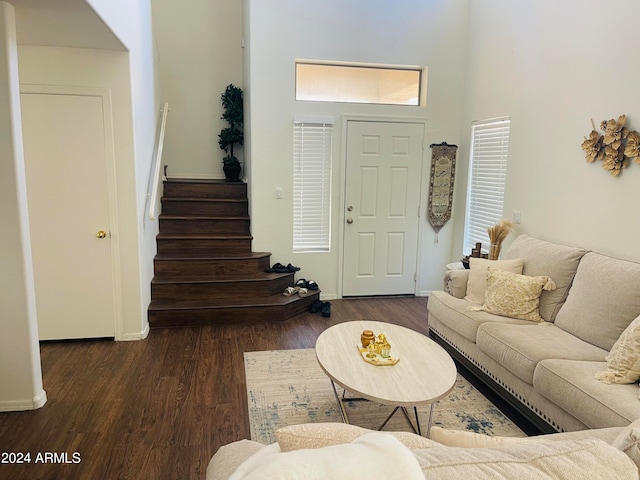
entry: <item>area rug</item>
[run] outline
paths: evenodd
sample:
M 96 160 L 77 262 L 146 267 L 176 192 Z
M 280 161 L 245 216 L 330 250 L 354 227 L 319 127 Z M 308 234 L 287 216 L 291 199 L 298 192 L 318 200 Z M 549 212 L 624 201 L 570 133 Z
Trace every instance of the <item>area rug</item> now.
M 245 352 L 244 357 L 251 435 L 252 440 L 267 444 L 275 441 L 274 433 L 279 427 L 312 422 L 342 422 L 341 415 L 329 380 L 318 364 L 314 349 L 297 349 L 256 352 Z M 433 424 L 444 428 L 470 431 L 492 435 L 519 437 L 527 436 L 522 431 L 464 378 L 458 374 L 456 385 L 448 397 L 437 402 L 433 417 Z M 377 430 L 394 408 L 365 401 L 346 401 L 346 411 L 351 424 Z M 411 426 L 399 411 L 384 428 L 384 430 L 411 431 Z M 419 407 L 418 411 L 422 428 L 424 433 L 428 421 L 429 407 Z

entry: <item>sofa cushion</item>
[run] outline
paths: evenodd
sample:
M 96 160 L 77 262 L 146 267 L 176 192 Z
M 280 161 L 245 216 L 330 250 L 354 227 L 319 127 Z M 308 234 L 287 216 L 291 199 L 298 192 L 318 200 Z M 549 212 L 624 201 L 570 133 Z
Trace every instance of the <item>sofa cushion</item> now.
M 489 266 L 487 270 L 487 286 L 485 294 L 485 302 L 481 308 L 489 313 L 536 322 L 544 322 L 543 318 L 539 314 L 538 308 L 540 295 L 543 290 L 555 290 L 555 283 L 548 276 L 538 276 L 532 277 L 499 270 Z
M 465 299 L 473 303 L 482 304 L 485 302 L 485 293 L 487 282 L 488 267 L 492 267 L 499 270 L 511 272 L 515 274 L 522 274 L 524 259 L 498 260 L 491 260 L 479 258 L 469 258 L 469 264 L 470 266 Z
M 274 432 L 281 451 L 285 452 L 309 448 L 318 448 L 350 442 L 372 431 L 355 425 L 329 422 L 331 423 L 308 423 L 283 427 Z M 439 446 L 437 442 L 410 432 L 386 432 L 398 439 L 403 445 L 410 449 L 427 448 Z
M 605 349 L 610 350 L 631 321 L 640 314 L 640 264 L 613 258 L 591 252 L 582 257 L 571 288 L 565 303 L 556 318 L 556 325 L 586 341 Z
M 539 393 L 560 407 L 570 412 L 577 419 L 590 428 L 598 428 L 614 426 L 626 426 L 640 416 L 640 402 L 638 398 L 638 386 L 631 384 L 605 384 L 595 379 L 595 373 L 603 369 L 606 363 L 602 362 L 551 359 L 540 361 L 535 371 L 533 385 Z
M 228 480 L 321 480 L 337 478 L 350 479 L 359 479 L 367 476 L 367 472 L 384 472 L 387 479 L 408 480 L 424 480 L 420 465 L 412 452 L 394 437 L 383 432 L 370 432 L 357 438 L 353 442 L 314 449 L 303 449 L 280 453 L 277 449 L 263 453 L 278 444 L 270 445 L 245 461 Z
M 531 385 L 533 384 L 534 372 L 538 363 L 542 360 L 550 358 L 562 358 L 566 359 L 604 361 L 607 351 L 587 343 L 549 323 L 544 324 L 512 325 L 482 324 L 478 330 L 476 343 L 482 351 L 522 380 Z
M 433 291 L 429 296 L 428 303 L 429 316 L 437 318 L 441 322 L 454 331 L 469 340 L 475 343 L 478 329 L 478 327 L 484 323 L 514 324 L 519 325 L 531 325 L 531 322 L 505 317 L 495 315 L 482 311 L 475 311 L 470 309 L 475 305 L 462 299 L 456 298 L 442 291 Z
M 503 253 L 503 259 L 525 258 L 522 274 L 530 276 L 550 276 L 556 284 L 556 290 L 542 292 L 540 299 L 539 311 L 542 318 L 550 322 L 554 321 L 557 313 L 564 302 L 569 288 L 577 270 L 580 260 L 586 252 L 585 249 L 561 245 L 538 239 L 525 235 L 520 235 L 514 241 Z
M 481 480 L 510 479 L 527 480 L 554 479 L 637 479 L 638 475 L 636 467 L 629 457 L 619 450 L 598 439 L 586 439 L 570 441 L 547 441 L 525 442 L 498 448 L 470 448 L 440 447 L 414 451 L 426 478 L 430 480 L 468 479 Z
M 607 364 L 607 370 L 597 373 L 595 378 L 606 383 L 635 383 L 640 377 L 640 316 L 637 316 L 625 330 L 616 342 L 609 353 L 606 358 Z

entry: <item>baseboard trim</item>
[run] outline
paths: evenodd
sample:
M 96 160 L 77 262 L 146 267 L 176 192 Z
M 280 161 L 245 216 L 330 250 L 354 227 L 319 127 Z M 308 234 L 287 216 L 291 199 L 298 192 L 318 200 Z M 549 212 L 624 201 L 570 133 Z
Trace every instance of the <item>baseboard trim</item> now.
M 35 396 L 30 400 L 20 400 L 4 401 L 0 401 L 0 412 L 24 411 L 29 410 L 35 410 L 40 408 L 44 406 L 47 401 L 46 391 L 42 390 L 39 394 Z
M 123 336 L 116 340 L 120 341 L 137 341 L 146 339 L 149 334 L 150 330 L 149 324 L 147 322 L 144 329 L 139 333 L 127 334 L 121 335 Z

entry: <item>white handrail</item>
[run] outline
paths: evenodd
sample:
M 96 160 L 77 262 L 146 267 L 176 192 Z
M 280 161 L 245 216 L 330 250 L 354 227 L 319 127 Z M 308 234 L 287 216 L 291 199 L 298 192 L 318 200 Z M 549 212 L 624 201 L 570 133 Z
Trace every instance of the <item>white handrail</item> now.
M 158 198 L 159 186 L 161 178 L 162 155 L 165 132 L 166 127 L 167 115 L 169 111 L 169 105 L 166 101 L 162 110 L 162 117 L 158 141 L 155 153 L 153 175 L 151 190 L 151 193 L 148 195 L 149 199 L 149 220 L 156 220 L 158 216 L 157 212 L 158 206 Z

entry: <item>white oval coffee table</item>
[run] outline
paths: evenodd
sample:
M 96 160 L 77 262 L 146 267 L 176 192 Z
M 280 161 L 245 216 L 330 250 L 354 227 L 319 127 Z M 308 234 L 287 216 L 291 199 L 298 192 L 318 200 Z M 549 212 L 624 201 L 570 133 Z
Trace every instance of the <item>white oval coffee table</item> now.
M 454 362 L 446 351 L 426 336 L 405 327 L 383 322 L 359 320 L 337 324 L 324 331 L 317 339 L 315 351 L 320 366 L 330 379 L 344 422 L 349 423 L 343 403 L 344 396 L 337 395 L 336 384 L 355 395 L 374 402 L 396 407 L 380 428 L 381 430 L 397 410 L 400 408 L 416 433 L 422 434 L 416 406 L 430 405 L 429 421 L 427 429 L 427 438 L 430 434 L 434 404 L 440 399 L 448 395 L 455 385 L 457 372 Z M 359 351 L 360 346 L 360 335 L 363 330 L 371 330 L 377 335 L 383 333 L 387 338 L 391 346 L 391 356 L 399 358 L 399 362 L 392 366 L 376 366 L 364 361 Z M 417 428 L 413 424 L 407 413 L 406 407 L 413 407 Z

